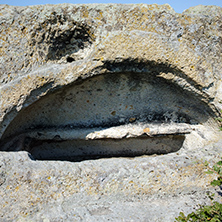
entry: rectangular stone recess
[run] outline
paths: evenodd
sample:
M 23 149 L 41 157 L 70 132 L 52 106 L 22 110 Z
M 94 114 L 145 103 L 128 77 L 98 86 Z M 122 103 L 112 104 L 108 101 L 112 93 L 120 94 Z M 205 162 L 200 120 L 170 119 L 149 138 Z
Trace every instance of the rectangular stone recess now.
M 30 145 L 30 149 L 29 151 L 34 158 L 38 160 L 59 160 L 78 161 L 94 159 L 102 158 L 121 157 L 132 157 L 144 155 L 161 154 L 165 154 L 178 151 L 182 147 L 185 137 L 184 135 L 170 135 L 166 136 L 161 136 L 151 137 L 143 136 L 135 138 L 113 139 L 82 140 L 52 141 L 33 141 Z

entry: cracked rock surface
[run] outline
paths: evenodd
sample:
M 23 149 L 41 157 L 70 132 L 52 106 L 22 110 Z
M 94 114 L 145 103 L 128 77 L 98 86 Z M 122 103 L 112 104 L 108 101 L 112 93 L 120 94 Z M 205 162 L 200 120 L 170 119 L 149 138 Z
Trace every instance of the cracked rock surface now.
M 219 188 L 213 188 L 210 183 L 217 175 L 205 173 L 221 158 L 222 141 L 221 126 L 222 94 L 222 57 L 221 53 L 222 39 L 222 8 L 214 6 L 198 6 L 186 10 L 181 14 L 176 13 L 169 5 L 122 4 L 93 4 L 85 5 L 62 4 L 24 7 L 0 5 L 0 198 L 0 221 L 7 221 L 143 221 L 172 221 L 182 210 L 186 215 L 201 206 L 212 202 L 208 196 L 215 192 L 215 200 L 221 201 L 221 193 Z

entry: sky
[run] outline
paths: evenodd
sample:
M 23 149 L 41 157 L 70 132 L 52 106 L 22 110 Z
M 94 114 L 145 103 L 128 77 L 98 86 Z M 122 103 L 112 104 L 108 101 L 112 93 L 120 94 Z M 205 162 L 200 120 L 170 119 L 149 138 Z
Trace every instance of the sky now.
M 177 13 L 181 13 L 182 12 L 190 7 L 198 5 L 216 5 L 222 7 L 222 0 L 152 0 L 148 1 L 140 0 L 28 0 L 30 1 L 24 0 L 0 0 L 0 4 L 5 4 L 19 6 L 35 5 L 44 4 L 51 4 L 68 3 L 79 4 L 100 3 L 115 3 L 128 4 L 132 3 L 137 4 L 141 3 L 150 4 L 156 3 L 157 4 L 163 4 L 167 3 L 171 5 Z

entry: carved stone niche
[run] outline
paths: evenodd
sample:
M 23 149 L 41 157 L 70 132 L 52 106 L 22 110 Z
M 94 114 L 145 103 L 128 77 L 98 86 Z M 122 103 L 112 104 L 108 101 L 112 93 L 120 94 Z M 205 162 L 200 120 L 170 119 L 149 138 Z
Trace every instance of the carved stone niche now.
M 53 91 L 27 107 L 21 110 L 11 122 L 2 136 L 1 149 L 9 151 L 27 150 L 35 159 L 44 160 L 64 160 L 77 161 L 109 157 L 128 157 L 157 154 L 165 154 L 183 149 L 195 148 L 199 143 L 203 144 L 213 138 L 214 130 L 218 128 L 215 118 L 216 114 L 214 110 L 207 102 L 203 95 L 198 94 L 198 90 L 191 82 L 184 87 L 180 80 L 186 81 L 182 74 L 163 66 L 154 66 L 149 69 L 136 70 L 131 67 L 139 65 L 130 63 L 111 64 L 110 72 L 96 75 L 85 79 L 80 79 L 69 85 Z M 170 70 L 180 81 L 166 79 L 161 73 L 169 73 Z

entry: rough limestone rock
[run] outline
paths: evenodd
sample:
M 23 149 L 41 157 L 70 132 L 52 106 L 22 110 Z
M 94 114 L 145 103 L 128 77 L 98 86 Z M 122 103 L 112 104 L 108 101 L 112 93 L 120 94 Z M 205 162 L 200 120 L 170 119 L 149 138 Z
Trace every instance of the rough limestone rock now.
M 215 200 L 221 201 L 220 191 L 209 184 L 217 175 L 203 173 L 221 158 L 222 144 L 220 128 L 221 124 L 222 91 L 222 8 L 214 6 L 198 6 L 186 10 L 181 14 L 176 13 L 169 5 L 144 5 L 99 4 L 85 5 L 62 4 L 53 5 L 22 7 L 0 5 L 0 198 L 0 221 L 155 221 L 173 221 L 180 211 L 190 213 L 202 204 L 211 204 L 209 193 L 215 193 Z

